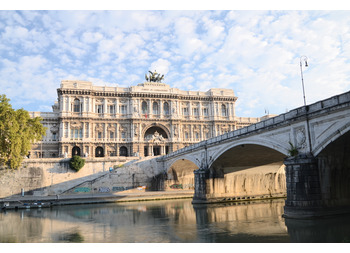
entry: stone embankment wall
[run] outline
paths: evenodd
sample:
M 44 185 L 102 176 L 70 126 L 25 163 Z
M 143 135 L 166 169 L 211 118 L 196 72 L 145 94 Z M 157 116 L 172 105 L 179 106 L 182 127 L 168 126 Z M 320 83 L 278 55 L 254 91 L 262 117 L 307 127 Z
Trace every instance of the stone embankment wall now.
M 285 165 L 281 162 L 266 165 L 249 168 L 225 168 L 225 174 L 221 177 L 216 177 L 207 179 L 206 188 L 207 193 L 206 195 L 207 199 L 220 199 L 224 198 L 233 200 L 242 199 L 277 197 L 286 197 L 286 188 Z
M 86 159 L 85 165 L 79 172 L 75 172 L 69 168 L 69 159 L 46 159 L 26 160 L 21 168 L 17 170 L 0 170 L 0 198 L 21 194 L 22 187 L 26 195 L 47 196 L 47 195 L 78 194 L 113 193 L 127 190 L 138 187 L 143 186 L 151 190 L 171 190 L 173 189 L 194 190 L 194 173 L 181 172 L 176 175 L 172 172 L 164 173 L 164 169 L 161 164 L 151 157 L 140 160 L 136 158 L 127 158 L 123 160 L 117 159 Z M 264 166 L 253 168 L 247 168 L 237 171 L 226 171 L 224 178 L 209 179 L 207 186 L 208 198 L 238 197 L 257 196 L 285 196 L 286 190 L 286 182 L 285 178 L 284 165 L 280 164 Z M 112 172 L 108 169 L 112 167 Z
M 21 194 L 21 189 L 24 189 L 25 195 L 53 195 L 60 194 L 71 188 L 84 182 L 93 180 L 109 173 L 109 168 L 121 166 L 126 163 L 133 161 L 138 158 L 129 157 L 131 158 L 119 158 L 113 159 L 95 158 L 85 159 L 85 165 L 78 173 L 69 168 L 69 159 L 50 158 L 40 159 L 29 159 L 25 160 L 20 168 L 16 170 L 6 169 L 0 169 L 0 198 L 2 198 Z
M 162 169 L 160 165 L 155 161 L 154 157 L 149 157 L 141 160 L 131 162 L 127 163 L 123 167 L 117 168 L 110 172 L 108 172 L 95 179 L 91 180 L 87 180 L 83 183 L 76 186 L 60 194 L 84 194 L 91 193 L 89 194 L 102 193 L 114 193 L 127 190 L 133 189 L 139 187 L 144 187 L 148 189 L 163 190 L 158 188 L 159 187 L 154 188 L 154 179 L 158 176 L 156 175 L 162 174 Z

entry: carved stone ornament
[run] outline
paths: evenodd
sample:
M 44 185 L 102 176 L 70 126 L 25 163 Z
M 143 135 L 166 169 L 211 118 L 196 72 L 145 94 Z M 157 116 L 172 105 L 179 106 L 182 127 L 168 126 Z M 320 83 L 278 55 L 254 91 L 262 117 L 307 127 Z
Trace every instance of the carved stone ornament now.
M 71 128 L 73 129 L 77 129 L 82 127 L 81 126 L 80 123 L 76 122 L 72 122 L 71 124 Z
M 163 136 L 156 131 L 155 131 L 152 137 L 153 138 L 149 140 L 149 142 L 154 143 L 166 142 L 165 141 L 165 140 Z
M 297 146 L 299 149 L 303 149 L 306 148 L 306 141 L 305 128 L 300 128 L 296 130 L 296 140 Z
M 53 133 L 59 132 L 57 131 L 59 130 L 56 124 L 54 125 L 50 128 L 50 131 Z

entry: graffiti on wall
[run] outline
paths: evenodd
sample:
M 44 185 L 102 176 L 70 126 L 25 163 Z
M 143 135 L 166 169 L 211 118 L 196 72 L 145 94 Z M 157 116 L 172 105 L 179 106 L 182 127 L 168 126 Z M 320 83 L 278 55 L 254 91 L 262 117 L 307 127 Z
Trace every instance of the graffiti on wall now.
M 183 189 L 183 188 L 182 184 L 174 184 L 169 187 L 172 189 Z
M 175 184 L 168 186 L 172 189 L 194 189 L 194 185 L 192 184 Z
M 135 188 L 131 186 L 127 187 L 121 186 L 115 186 L 113 187 L 112 188 L 113 193 L 114 192 L 123 191 Z
M 110 192 L 110 188 L 108 187 L 99 187 L 99 192 L 104 193 Z
M 74 189 L 74 192 L 90 192 L 91 190 L 91 188 L 87 187 L 78 187 Z

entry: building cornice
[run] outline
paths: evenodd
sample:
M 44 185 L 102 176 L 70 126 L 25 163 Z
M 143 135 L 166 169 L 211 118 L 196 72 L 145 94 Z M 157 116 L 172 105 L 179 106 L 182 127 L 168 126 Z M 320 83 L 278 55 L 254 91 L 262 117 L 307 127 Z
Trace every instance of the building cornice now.
M 207 101 L 231 101 L 235 102 L 238 98 L 234 96 L 224 96 L 202 95 L 186 95 L 176 94 L 154 93 L 132 92 L 120 92 L 102 91 L 98 91 L 79 89 L 67 89 L 60 88 L 56 91 L 60 95 L 76 95 L 83 96 L 106 97 L 129 98 L 156 98 L 165 99 L 184 100 Z

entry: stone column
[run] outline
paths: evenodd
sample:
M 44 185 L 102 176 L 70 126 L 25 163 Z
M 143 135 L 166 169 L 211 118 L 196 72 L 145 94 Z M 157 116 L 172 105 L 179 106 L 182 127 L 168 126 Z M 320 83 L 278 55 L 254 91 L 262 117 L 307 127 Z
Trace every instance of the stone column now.
M 298 155 L 298 156 L 285 159 L 284 163 L 286 167 L 287 198 L 285 202 L 284 212 L 284 216 L 288 218 L 303 218 L 317 216 L 322 212 L 322 196 L 321 191 L 317 159 L 311 155 Z
M 194 171 L 195 190 L 193 199 L 192 203 L 206 203 L 207 201 L 207 195 L 206 197 L 207 192 L 207 188 L 206 184 L 209 177 L 209 171 L 207 170 L 203 170 L 199 169 Z

